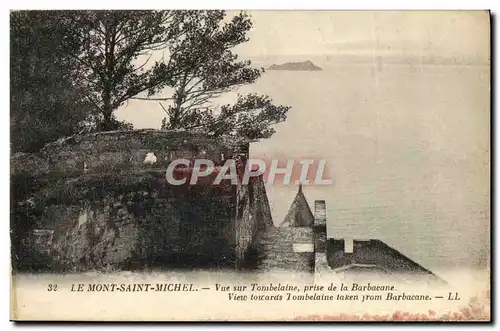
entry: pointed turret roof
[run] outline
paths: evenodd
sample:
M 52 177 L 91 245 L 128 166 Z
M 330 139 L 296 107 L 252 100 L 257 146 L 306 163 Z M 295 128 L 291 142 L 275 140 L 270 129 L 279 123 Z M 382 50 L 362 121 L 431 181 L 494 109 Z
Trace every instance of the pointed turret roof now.
M 301 184 L 299 184 L 299 188 L 297 194 L 294 199 L 284 220 L 280 225 L 280 227 L 285 227 L 289 226 L 294 227 L 312 227 L 314 223 L 314 216 L 311 210 L 303 193 Z

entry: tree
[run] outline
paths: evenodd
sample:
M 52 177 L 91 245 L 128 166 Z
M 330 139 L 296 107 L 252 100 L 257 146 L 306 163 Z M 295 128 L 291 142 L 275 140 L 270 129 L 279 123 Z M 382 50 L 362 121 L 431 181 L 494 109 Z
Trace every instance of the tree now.
M 81 52 L 74 56 L 79 64 L 79 77 L 90 93 L 88 97 L 96 109 L 94 121 L 100 130 L 112 130 L 114 121 L 113 112 L 128 99 L 171 101 L 163 127 L 167 129 L 201 129 L 210 134 L 237 134 L 252 139 L 268 137 L 274 132 L 270 125 L 284 121 L 289 107 L 275 106 L 268 97 L 255 95 L 240 96 L 235 105 L 226 105 L 216 109 L 210 106 L 210 102 L 222 94 L 245 84 L 253 83 L 263 71 L 251 67 L 250 61 L 240 61 L 232 51 L 234 47 L 249 40 L 246 35 L 253 25 L 247 13 L 240 13 L 227 21 L 225 11 L 81 11 L 70 14 L 75 32 L 82 46 Z M 173 96 L 166 98 L 152 98 L 166 88 L 172 88 Z M 164 56 L 155 62 L 150 59 L 161 50 Z
M 256 95 L 239 96 L 235 104 L 214 107 L 210 104 L 222 94 L 243 85 L 252 83 L 259 78 L 264 70 L 252 68 L 250 61 L 239 61 L 232 48 L 249 40 L 246 35 L 252 26 L 249 16 L 243 12 L 228 19 L 224 11 L 74 11 L 18 12 L 17 22 L 13 22 L 13 36 L 11 66 L 18 72 L 13 75 L 13 92 L 31 96 L 35 90 L 38 98 L 22 97 L 23 100 L 37 100 L 28 106 L 17 96 L 12 97 L 16 115 L 22 113 L 22 119 L 35 122 L 53 138 L 82 129 L 104 131 L 119 129 L 130 129 L 131 125 L 118 121 L 112 113 L 129 99 L 156 100 L 151 97 L 168 88 L 174 92 L 168 99 L 172 104 L 165 110 L 168 115 L 163 127 L 167 129 L 200 129 L 212 135 L 228 134 L 237 135 L 252 139 L 268 137 L 274 132 L 271 126 L 285 120 L 289 107 L 275 106 L 268 97 Z M 162 59 L 152 60 L 160 52 L 164 52 Z M 46 95 L 55 100 L 53 104 L 47 104 Z M 59 130 L 52 130 L 53 125 L 60 125 Z
M 188 129 L 201 129 L 209 134 L 218 135 L 233 135 L 250 139 L 268 138 L 275 132 L 271 125 L 284 121 L 289 107 L 273 105 L 272 101 L 269 97 L 255 94 L 243 96 L 239 94 L 235 105 L 225 105 L 214 108 L 211 102 L 222 94 L 233 90 L 243 85 L 255 82 L 263 74 L 263 69 L 252 68 L 250 61 L 239 61 L 237 55 L 232 52 L 233 48 L 249 40 L 246 33 L 252 28 L 251 18 L 245 13 L 236 14 L 229 22 L 224 23 L 226 16 L 224 11 L 208 11 L 200 14 L 196 22 L 196 27 L 185 31 L 185 37 L 169 45 L 173 60 L 176 66 L 177 73 L 174 77 L 172 86 L 174 90 L 172 98 L 155 100 L 171 100 L 171 105 L 166 109 L 160 104 L 169 117 L 162 122 L 162 128 L 167 129 L 183 128 Z
M 74 62 L 69 54 L 78 51 L 78 47 L 71 38 L 69 27 L 63 17 L 58 12 L 46 11 L 11 12 L 10 47 L 10 76 L 11 130 L 11 145 L 12 151 L 30 152 L 39 150 L 45 144 L 61 137 L 71 135 L 81 130 L 83 121 L 87 118 L 90 107 L 83 98 L 83 90 L 73 79 Z
M 92 121 L 99 131 L 104 131 L 116 129 L 119 122 L 114 118 L 113 113 L 119 106 L 132 97 L 143 92 L 153 94 L 170 83 L 174 71 L 171 66 L 163 61 L 157 61 L 150 64 L 152 52 L 163 49 L 173 40 L 180 37 L 184 22 L 189 13 L 185 11 L 79 11 L 75 12 L 66 12 L 73 27 L 73 33 L 81 45 L 80 52 L 73 54 L 78 64 L 78 77 L 88 92 L 87 98 L 92 104 L 94 109 Z

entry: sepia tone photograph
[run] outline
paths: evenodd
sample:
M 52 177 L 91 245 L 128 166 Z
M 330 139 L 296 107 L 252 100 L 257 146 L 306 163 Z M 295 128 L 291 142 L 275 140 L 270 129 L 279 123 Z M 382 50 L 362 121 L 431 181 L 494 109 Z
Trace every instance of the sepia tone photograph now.
M 183 321 L 490 322 L 491 259 L 490 153 L 491 84 L 490 12 L 483 10 L 458 11 L 143 10 L 19 10 L 10 12 L 10 317 L 14 321 Z

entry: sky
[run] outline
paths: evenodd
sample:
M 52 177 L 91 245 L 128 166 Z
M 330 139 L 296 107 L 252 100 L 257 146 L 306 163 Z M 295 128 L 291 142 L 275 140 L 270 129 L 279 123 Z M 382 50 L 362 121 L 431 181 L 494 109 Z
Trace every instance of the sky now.
M 393 56 L 405 59 L 413 57 L 431 59 L 436 58 L 456 60 L 460 62 L 471 60 L 487 64 L 489 60 L 489 30 L 488 13 L 483 11 L 312 11 L 249 11 L 253 22 L 253 27 L 249 33 L 249 41 L 236 47 L 233 51 L 243 58 L 249 58 L 255 61 L 268 57 L 278 62 L 284 62 L 291 57 L 296 58 L 311 59 L 315 56 L 341 56 L 349 61 L 353 58 L 361 58 L 370 61 L 376 56 Z M 159 129 L 165 114 L 157 102 L 129 100 L 120 107 L 115 113 L 118 119 L 132 123 L 136 129 L 143 128 L 152 128 Z M 171 97 L 171 91 L 165 91 L 156 97 Z M 228 16 L 238 13 L 229 11 Z M 157 58 L 161 58 L 160 51 Z
M 454 11 L 338 11 L 251 11 L 254 26 L 249 35 L 250 41 L 237 49 L 239 53 L 251 56 L 276 55 L 292 55 L 357 54 L 388 53 L 408 55 L 413 54 L 435 57 L 483 57 L 489 53 L 488 45 L 489 33 L 488 15 L 487 11 L 466 12 Z

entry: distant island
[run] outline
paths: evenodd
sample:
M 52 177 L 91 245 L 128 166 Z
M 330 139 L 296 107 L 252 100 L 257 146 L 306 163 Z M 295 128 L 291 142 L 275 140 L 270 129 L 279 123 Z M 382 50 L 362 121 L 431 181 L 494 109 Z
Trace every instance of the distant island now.
M 283 64 L 279 65 L 274 64 L 268 67 L 268 70 L 280 70 L 299 71 L 320 71 L 323 69 L 315 65 L 310 61 L 304 61 L 302 62 L 287 62 Z

